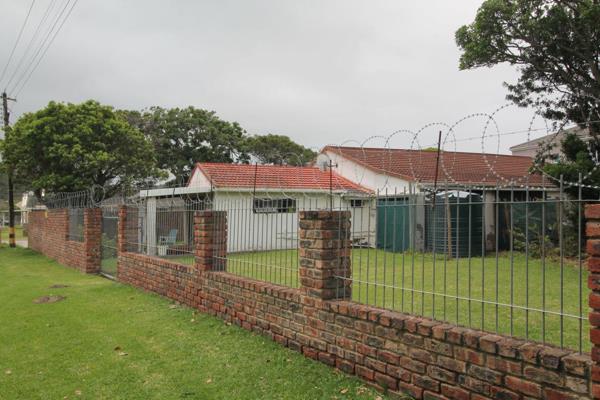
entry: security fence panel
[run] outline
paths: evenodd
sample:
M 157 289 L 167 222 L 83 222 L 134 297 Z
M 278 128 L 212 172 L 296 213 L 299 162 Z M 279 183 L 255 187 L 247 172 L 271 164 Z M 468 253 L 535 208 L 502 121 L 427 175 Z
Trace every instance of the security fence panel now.
M 110 277 L 116 278 L 117 274 L 117 258 L 118 224 L 118 219 L 119 205 L 105 205 L 101 207 L 102 211 L 101 262 L 101 273 L 109 276 Z

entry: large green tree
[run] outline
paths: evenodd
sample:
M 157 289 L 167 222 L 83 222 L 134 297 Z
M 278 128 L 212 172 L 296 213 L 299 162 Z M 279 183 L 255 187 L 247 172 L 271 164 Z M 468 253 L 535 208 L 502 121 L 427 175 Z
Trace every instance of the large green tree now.
M 520 106 L 532 107 L 541 111 L 544 116 L 551 119 L 577 123 L 581 128 L 588 129 L 591 135 L 589 142 L 585 143 L 574 135 L 569 134 L 561 143 L 562 157 L 544 166 L 545 172 L 559 180 L 560 176 L 569 181 L 577 181 L 581 172 L 586 178 L 585 183 L 600 186 L 600 175 L 596 170 L 597 161 L 591 156 L 600 152 L 600 0 L 485 0 L 479 9 L 473 22 L 458 29 L 456 33 L 456 41 L 462 52 L 460 59 L 460 69 L 494 66 L 503 62 L 517 67 L 520 74 L 518 81 L 504 84 L 508 90 L 508 99 Z M 542 146 L 537 162 L 546 162 L 548 146 Z M 585 195 L 597 198 L 599 191 L 585 188 Z M 574 195 L 577 191 L 577 187 L 570 187 Z
M 247 160 L 247 155 L 244 150 L 245 138 L 245 132 L 238 123 L 225 121 L 219 118 L 215 112 L 191 107 L 166 109 L 159 107 L 153 107 L 142 112 L 134 111 L 122 111 L 129 123 L 141 130 L 153 145 L 159 167 L 170 172 L 178 182 L 185 182 L 189 176 L 196 162 L 238 162 Z
M 30 183 L 31 187 L 39 193 L 42 190 L 54 192 L 86 190 L 94 185 L 105 187 L 109 193 L 122 187 L 132 185 L 159 176 L 155 158 L 151 145 L 140 131 L 133 127 L 110 106 L 102 105 L 95 101 L 89 101 L 79 104 L 70 104 L 51 102 L 45 108 L 35 112 L 22 115 L 11 129 L 3 147 L 5 162 L 10 163 L 18 177 Z
M 303 146 L 291 140 L 288 136 L 271 134 L 260 135 L 249 137 L 246 142 L 247 149 L 248 153 L 256 159 L 259 163 L 266 164 L 288 165 L 301 166 L 306 164 L 311 161 L 316 157 L 316 153 L 310 149 Z
M 567 119 L 582 124 L 600 119 L 600 4 L 598 0 L 485 0 L 478 10 L 475 19 L 471 24 L 463 26 L 456 31 L 456 41 L 462 52 L 460 59 L 460 69 L 468 69 L 505 63 L 517 66 L 520 74 L 517 82 L 506 83 L 510 99 L 520 106 L 533 106 L 542 110 L 546 116 L 555 119 Z M 592 124 L 594 133 L 600 132 L 599 124 Z

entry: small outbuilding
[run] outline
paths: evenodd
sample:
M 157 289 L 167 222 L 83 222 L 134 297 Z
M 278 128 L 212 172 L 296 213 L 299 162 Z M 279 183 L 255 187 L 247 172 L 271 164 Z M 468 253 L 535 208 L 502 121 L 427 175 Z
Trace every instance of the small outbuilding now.
M 218 163 L 197 163 L 186 187 L 153 189 L 140 192 L 146 203 L 144 219 L 145 241 L 149 252 L 155 248 L 160 238 L 175 236 L 171 241 L 175 243 L 191 243 L 193 239 L 193 209 L 227 210 L 228 228 L 228 253 L 288 249 L 297 248 L 298 212 L 304 210 L 342 209 L 351 211 L 353 220 L 362 220 L 366 222 L 356 223 L 357 227 L 372 227 L 372 231 L 352 230 L 352 241 L 359 246 L 373 244 L 375 240 L 375 223 L 367 223 L 368 218 L 376 218 L 369 205 L 374 201 L 373 192 L 325 168 L 272 165 L 261 165 Z M 175 228 L 173 223 L 161 223 L 161 211 L 175 206 L 190 212 L 182 212 Z M 173 219 L 172 212 L 168 217 Z

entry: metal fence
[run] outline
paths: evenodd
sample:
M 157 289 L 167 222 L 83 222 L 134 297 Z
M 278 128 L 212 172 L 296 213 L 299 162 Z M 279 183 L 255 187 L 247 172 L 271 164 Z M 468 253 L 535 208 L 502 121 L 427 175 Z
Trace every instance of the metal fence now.
M 317 200 L 300 196 L 285 194 L 275 195 L 264 193 L 260 193 L 252 195 L 240 193 L 219 196 L 214 204 L 215 210 L 227 211 L 227 221 L 228 231 L 226 255 L 220 257 L 225 264 L 228 272 L 238 275 L 271 282 L 292 287 L 298 287 L 299 282 L 298 275 L 299 260 L 298 255 L 298 211 L 316 207 Z
M 127 205 L 127 217 L 125 231 L 125 245 L 128 251 L 168 259 L 180 263 L 190 265 L 194 264 L 194 211 L 210 209 L 211 205 L 206 200 L 178 197 L 163 197 L 159 198 L 138 199 L 135 203 Z
M 337 277 L 352 280 L 352 299 L 357 302 L 449 322 L 460 325 L 585 351 L 589 349 L 587 318 L 587 272 L 584 264 L 583 205 L 595 201 L 582 198 L 569 198 L 560 187 L 520 187 L 502 186 L 482 188 L 447 187 L 442 190 L 413 189 L 401 192 L 380 192 L 368 198 L 350 199 L 339 196 L 334 198 L 333 209 L 351 211 L 351 278 Z M 215 209 L 227 210 L 229 231 L 226 260 L 227 272 L 292 287 L 298 287 L 298 210 L 330 209 L 330 202 L 305 195 L 291 196 L 285 201 L 272 196 L 267 200 L 258 194 L 253 196 L 238 194 L 214 203 Z
M 353 299 L 358 302 L 429 317 L 469 327 L 585 350 L 590 346 L 584 338 L 587 331 L 587 272 L 583 265 L 582 230 L 582 199 L 569 200 L 558 192 L 551 198 L 545 189 L 533 194 L 527 189 L 518 193 L 512 188 L 498 188 L 490 192 L 451 190 L 435 196 L 415 195 L 407 197 L 378 197 L 376 208 L 376 246 L 352 250 L 352 275 Z
M 101 229 L 101 262 L 100 269 L 101 273 L 110 277 L 116 277 L 117 269 L 117 262 L 118 250 L 117 246 L 118 236 L 118 223 L 119 203 L 113 202 L 108 202 L 101 205 L 102 216 Z
M 582 197 L 582 185 L 567 194 L 560 183 L 541 187 L 498 185 L 494 187 L 461 187 L 443 184 L 436 188 L 414 185 L 402 191 L 383 191 L 358 197 L 321 191 L 316 193 L 273 191 L 214 193 L 209 196 L 169 195 L 122 197 L 118 202 L 102 204 L 102 272 L 114 276 L 116 265 L 118 210 L 120 204 L 127 203 L 127 220 L 124 245 L 128 251 L 162 258 L 189 265 L 194 263 L 194 212 L 200 210 L 222 210 L 227 212 L 227 230 L 226 251 L 217 252 L 218 263 L 229 273 L 292 287 L 299 287 L 299 210 L 350 210 L 351 226 L 351 276 L 338 279 L 351 279 L 352 299 L 357 302 L 465 326 L 585 351 L 589 350 L 587 312 L 587 271 L 583 264 L 585 258 L 583 208 L 585 204 L 598 201 Z M 69 240 L 83 240 L 83 208 L 73 207 L 69 209 Z

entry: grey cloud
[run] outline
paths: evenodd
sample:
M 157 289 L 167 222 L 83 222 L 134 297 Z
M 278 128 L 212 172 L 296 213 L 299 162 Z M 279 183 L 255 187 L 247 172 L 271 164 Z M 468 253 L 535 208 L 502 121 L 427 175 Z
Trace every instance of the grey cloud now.
M 373 135 L 388 135 L 399 129 L 416 129 L 431 121 L 452 122 L 471 112 L 490 112 L 505 102 L 502 82 L 514 80 L 517 73 L 508 66 L 472 71 L 458 71 L 459 52 L 454 42 L 454 30 L 472 19 L 481 0 L 382 1 L 323 1 L 305 0 L 203 1 L 81 0 L 40 66 L 14 106 L 14 116 L 42 107 L 50 100 L 77 102 L 92 98 L 122 108 L 138 109 L 152 105 L 171 106 L 191 105 L 214 110 L 225 119 L 237 121 L 252 134 L 276 133 L 285 134 L 308 146 L 317 147 L 350 139 L 361 141 Z M 2 10 L 0 54 L 5 60 L 29 3 L 22 0 L 0 0 Z M 499 119 L 502 131 L 527 129 L 532 112 L 513 108 Z M 457 135 L 462 138 L 480 135 L 483 119 L 462 125 Z M 499 150 L 506 153 L 509 146 L 525 139 L 525 134 L 504 138 Z M 460 150 L 480 151 L 481 140 L 460 142 Z M 49 0 L 38 0 L 31 20 L 37 22 Z M 393 139 L 394 146 L 410 147 L 409 135 Z M 423 143 L 435 140 L 435 128 L 424 134 Z M 486 142 L 486 150 L 495 151 L 498 146 Z

